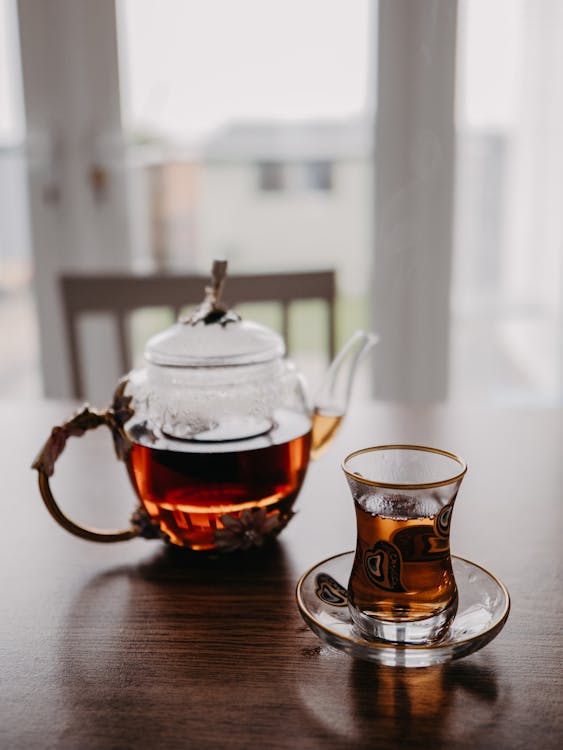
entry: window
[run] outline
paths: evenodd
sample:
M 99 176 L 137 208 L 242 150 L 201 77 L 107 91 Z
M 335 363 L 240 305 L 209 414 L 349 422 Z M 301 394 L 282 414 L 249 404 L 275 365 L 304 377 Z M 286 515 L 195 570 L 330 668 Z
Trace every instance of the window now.
M 371 38 L 370 0 L 317 0 L 265 3 L 261 0 L 209 0 L 203 3 L 198 0 L 120 0 L 118 7 L 123 122 L 130 156 L 137 163 L 130 175 L 134 240 L 132 247 L 139 261 L 157 268 L 209 270 L 212 257 L 227 257 L 232 272 L 337 268 L 340 297 L 338 329 L 339 344 L 356 328 L 367 326 L 371 175 L 370 144 L 373 123 L 367 93 Z M 303 343 L 304 357 L 313 360 L 323 348 L 312 337 Z M 191 188 L 180 195 L 179 175 L 191 169 Z M 336 180 L 343 187 L 335 198 L 332 187 Z
M 558 0 L 459 0 L 433 16 L 431 0 L 416 2 L 406 15 L 402 3 L 336 0 L 280 1 L 119 0 L 106 3 L 37 4 L 0 0 L 0 55 L 10 54 L 0 61 L 0 186 L 4 219 L 0 224 L 3 307 L 16 247 L 26 289 L 31 272 L 24 182 L 23 120 L 8 132 L 2 118 L 18 109 L 17 87 L 7 108 L 6 90 L 18 79 L 14 12 L 18 6 L 23 70 L 32 85 L 26 87 L 30 139 L 33 236 L 37 251 L 35 274 L 49 395 L 63 395 L 64 338 L 57 305 L 56 278 L 61 270 L 137 265 L 149 269 L 208 271 L 212 257 L 227 256 L 233 269 L 263 271 L 334 265 L 339 275 L 341 341 L 355 326 L 368 324 L 367 300 L 379 306 L 372 327 L 378 330 L 385 315 L 411 337 L 395 336 L 396 352 L 382 356 L 388 337 L 383 335 L 376 360 L 384 363 L 399 398 L 406 392 L 402 375 L 430 383 L 438 371 L 454 399 L 552 403 L 563 399 L 563 225 L 560 219 L 563 190 L 563 98 L 558 96 L 563 60 L 563 4 Z M 373 153 L 372 132 L 385 134 L 387 148 Z M 375 162 L 375 180 L 387 181 L 381 200 L 371 192 Z M 453 258 L 450 244 L 451 200 L 456 194 Z M 458 109 L 455 133 L 450 114 L 455 94 Z M 459 60 L 454 60 L 457 7 Z M 450 346 L 433 347 L 435 340 L 447 341 L 450 322 Z M 41 129 L 56 121 L 57 133 Z M 381 247 L 391 248 L 381 265 Z M 106 177 L 94 186 L 92 174 Z M 370 15 L 379 7 L 378 24 Z
M 559 94 L 563 64 L 563 5 L 556 0 L 529 3 L 524 0 L 497 0 L 486 2 L 460 1 L 458 32 L 457 198 L 452 305 L 452 339 L 450 375 L 452 398 L 465 400 L 476 399 L 507 403 L 553 402 L 562 399 L 563 225 L 559 217 L 563 193 L 563 103 Z
M 314 191 L 328 191 L 332 190 L 332 164 L 327 161 L 314 161 L 303 164 L 304 185 L 306 189 Z
M 270 192 L 289 190 L 296 193 L 313 192 L 328 192 L 332 190 L 333 184 L 333 164 L 328 161 L 311 161 L 298 163 L 266 162 L 258 164 L 258 186 L 261 191 Z
M 259 189 L 266 192 L 273 191 L 279 191 L 283 190 L 285 186 L 284 181 L 284 165 L 277 162 L 264 162 L 258 165 L 258 181 Z

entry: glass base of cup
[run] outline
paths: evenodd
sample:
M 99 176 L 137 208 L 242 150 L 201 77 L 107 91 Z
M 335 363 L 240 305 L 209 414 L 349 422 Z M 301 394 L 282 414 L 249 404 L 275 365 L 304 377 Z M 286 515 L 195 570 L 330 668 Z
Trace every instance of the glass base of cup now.
M 434 643 L 443 638 L 456 614 L 458 605 L 457 595 L 446 608 L 434 616 L 416 620 L 405 620 L 401 621 L 383 620 L 367 614 L 349 604 L 350 616 L 362 638 L 368 641 L 377 641 L 398 644 L 421 645 Z

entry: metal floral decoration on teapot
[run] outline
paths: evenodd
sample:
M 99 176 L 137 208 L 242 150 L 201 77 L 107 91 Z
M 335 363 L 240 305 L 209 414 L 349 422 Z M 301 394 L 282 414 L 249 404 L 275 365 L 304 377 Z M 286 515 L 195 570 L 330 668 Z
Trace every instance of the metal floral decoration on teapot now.
M 55 427 L 32 466 L 39 472 L 39 488 L 46 507 L 58 523 L 72 533 L 92 541 L 115 542 L 139 536 L 164 539 L 177 546 L 200 551 L 230 551 L 261 546 L 265 540 L 278 534 L 293 516 L 293 508 L 311 458 L 320 454 L 331 442 L 347 408 L 353 376 L 361 356 L 377 341 L 375 336 L 358 331 L 332 363 L 314 409 L 310 405 L 303 377 L 285 356 L 285 342 L 275 331 L 244 319 L 221 303 L 221 296 L 226 277 L 226 261 L 215 261 L 203 302 L 191 314 L 148 341 L 145 351 L 146 367 L 131 371 L 118 385 L 110 408 L 100 412 L 87 406 L 61 426 Z M 140 504 L 131 519 L 131 527 L 121 531 L 98 531 L 79 526 L 60 510 L 48 482 L 69 437 L 77 437 L 103 424 L 111 430 L 117 458 L 124 462 Z

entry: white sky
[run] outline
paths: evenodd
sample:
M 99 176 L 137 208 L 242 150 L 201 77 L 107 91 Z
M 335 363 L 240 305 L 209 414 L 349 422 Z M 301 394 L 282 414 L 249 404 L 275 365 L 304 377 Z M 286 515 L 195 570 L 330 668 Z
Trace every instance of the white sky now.
M 369 61 L 369 16 L 375 0 L 117 0 L 120 39 L 121 81 L 124 119 L 127 129 L 154 131 L 186 141 L 235 118 L 261 118 L 343 117 L 361 112 L 366 107 Z M 507 127 L 517 121 L 525 29 L 524 0 L 460 0 L 460 28 L 458 116 L 461 122 L 474 127 Z M 15 0 L 0 0 L 0 143 L 22 135 L 19 65 L 14 11 Z
M 522 72 L 525 50 L 525 0 L 460 0 L 458 17 L 458 118 L 465 126 L 487 129 L 509 128 L 517 122 L 520 114 Z
M 173 137 L 186 138 L 195 137 L 232 119 L 245 118 L 299 118 L 345 116 L 361 112 L 366 103 L 368 60 L 369 10 L 370 0 L 154 0 L 120 0 L 121 75 L 125 122 L 131 127 L 155 129 Z

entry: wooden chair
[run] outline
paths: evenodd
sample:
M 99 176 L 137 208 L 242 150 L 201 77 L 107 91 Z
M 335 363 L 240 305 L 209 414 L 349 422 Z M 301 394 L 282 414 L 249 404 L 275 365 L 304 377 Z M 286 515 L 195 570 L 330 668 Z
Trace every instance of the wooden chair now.
M 147 275 L 117 272 L 100 274 L 76 273 L 63 275 L 59 280 L 68 342 L 73 395 L 76 399 L 84 397 L 84 382 L 79 354 L 78 321 L 86 313 L 110 313 L 115 321 L 121 370 L 126 373 L 133 365 L 133 354 L 128 332 L 128 316 L 133 311 L 150 307 L 170 308 L 177 319 L 182 308 L 198 304 L 203 298 L 204 288 L 210 281 L 206 275 L 166 274 Z M 335 306 L 336 290 L 335 273 L 332 269 L 322 271 L 263 274 L 229 275 L 226 282 L 224 297 L 230 306 L 251 302 L 276 302 L 282 306 L 282 332 L 289 348 L 289 308 L 297 300 L 322 299 L 327 305 L 328 353 L 331 360 L 335 351 Z

